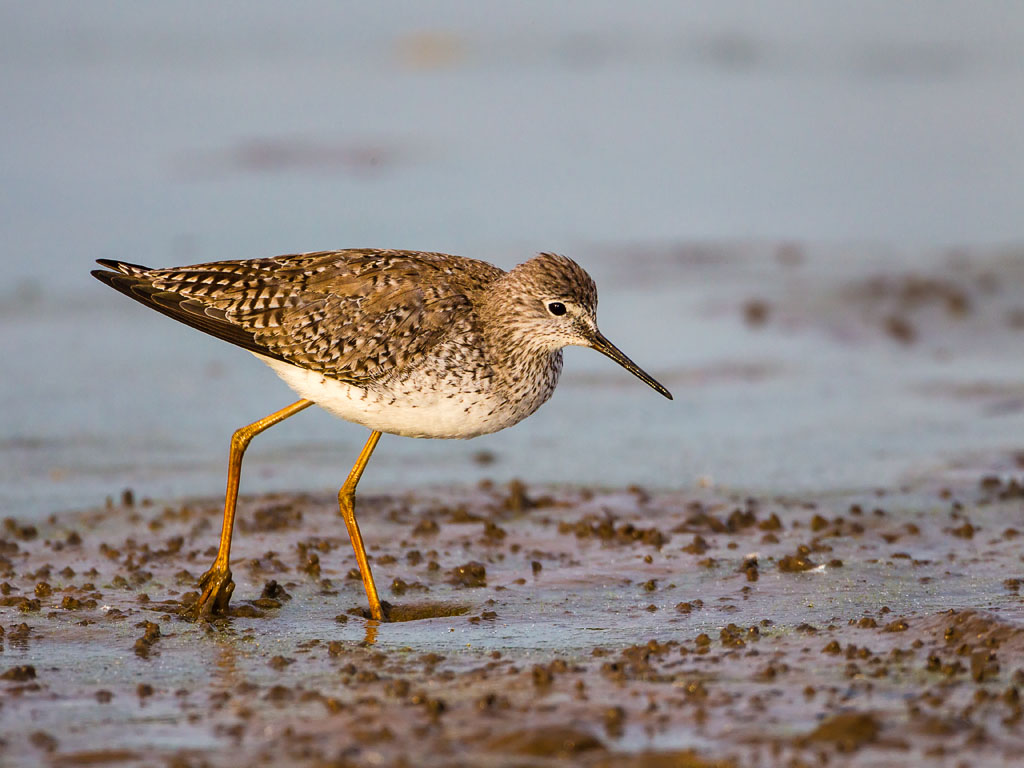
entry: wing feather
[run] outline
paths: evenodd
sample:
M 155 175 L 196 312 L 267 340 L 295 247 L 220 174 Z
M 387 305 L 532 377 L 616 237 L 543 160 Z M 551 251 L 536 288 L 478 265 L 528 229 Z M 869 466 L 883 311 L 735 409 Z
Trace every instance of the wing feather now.
M 94 275 L 115 289 L 175 319 L 256 353 L 354 383 L 390 376 L 423 358 L 456 328 L 472 322 L 473 301 L 503 271 L 485 262 L 426 252 L 364 250 L 306 253 L 267 259 L 220 262 L 157 270 L 119 262 L 100 262 L 116 271 L 95 270 Z

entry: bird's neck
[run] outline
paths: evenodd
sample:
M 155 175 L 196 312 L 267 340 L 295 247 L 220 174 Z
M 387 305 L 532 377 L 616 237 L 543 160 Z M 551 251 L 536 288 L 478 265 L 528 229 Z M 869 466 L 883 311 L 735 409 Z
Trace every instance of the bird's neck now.
M 509 318 L 515 315 L 507 315 L 503 317 L 493 317 L 484 326 L 485 341 L 491 363 L 510 384 L 528 380 L 549 379 L 557 380 L 562 364 L 562 350 L 535 343 L 533 337 L 519 328 Z

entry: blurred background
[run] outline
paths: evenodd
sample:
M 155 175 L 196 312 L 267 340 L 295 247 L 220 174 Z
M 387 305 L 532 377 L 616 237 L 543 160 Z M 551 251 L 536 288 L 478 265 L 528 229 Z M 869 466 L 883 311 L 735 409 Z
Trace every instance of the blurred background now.
M 508 268 L 543 249 L 569 254 L 591 271 L 602 291 L 603 332 L 677 395 L 670 404 L 594 352 L 569 350 L 562 385 L 550 404 L 514 430 L 464 443 L 384 438 L 363 485 L 378 490 L 496 480 L 686 487 L 699 482 L 776 491 L 870 487 L 979 466 L 998 469 L 1024 462 L 1024 217 L 1024 6 L 1010 2 L 752 0 L 732 3 L 618 2 L 294 2 L 0 2 L 0 323 L 0 512 L 25 518 L 99 503 L 125 486 L 155 498 L 221 494 L 230 432 L 292 401 L 287 387 L 252 357 L 117 296 L 87 275 L 98 257 L 160 266 L 344 247 L 410 248 L 479 257 Z M 309 411 L 259 437 L 247 458 L 242 491 L 336 488 L 366 436 L 363 429 Z

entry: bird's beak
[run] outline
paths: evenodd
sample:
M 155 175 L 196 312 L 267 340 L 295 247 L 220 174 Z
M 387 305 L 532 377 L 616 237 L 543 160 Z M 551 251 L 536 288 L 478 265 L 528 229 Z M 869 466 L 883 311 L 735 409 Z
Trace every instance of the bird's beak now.
M 665 397 L 672 400 L 672 395 L 668 390 L 638 366 L 608 340 L 595 328 L 589 338 L 589 346 L 610 358 Z

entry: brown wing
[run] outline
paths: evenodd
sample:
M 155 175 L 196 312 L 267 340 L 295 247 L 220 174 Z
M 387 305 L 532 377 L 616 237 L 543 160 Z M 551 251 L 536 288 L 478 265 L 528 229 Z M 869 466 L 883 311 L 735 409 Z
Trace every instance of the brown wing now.
M 153 270 L 129 264 L 100 261 L 117 272 L 96 271 L 92 274 L 129 296 L 180 321 L 249 350 L 353 383 L 390 375 L 423 357 L 455 327 L 469 321 L 474 297 L 503 271 L 485 262 L 433 253 L 373 250 L 350 250 L 302 254 L 255 260 L 217 262 L 177 268 Z

